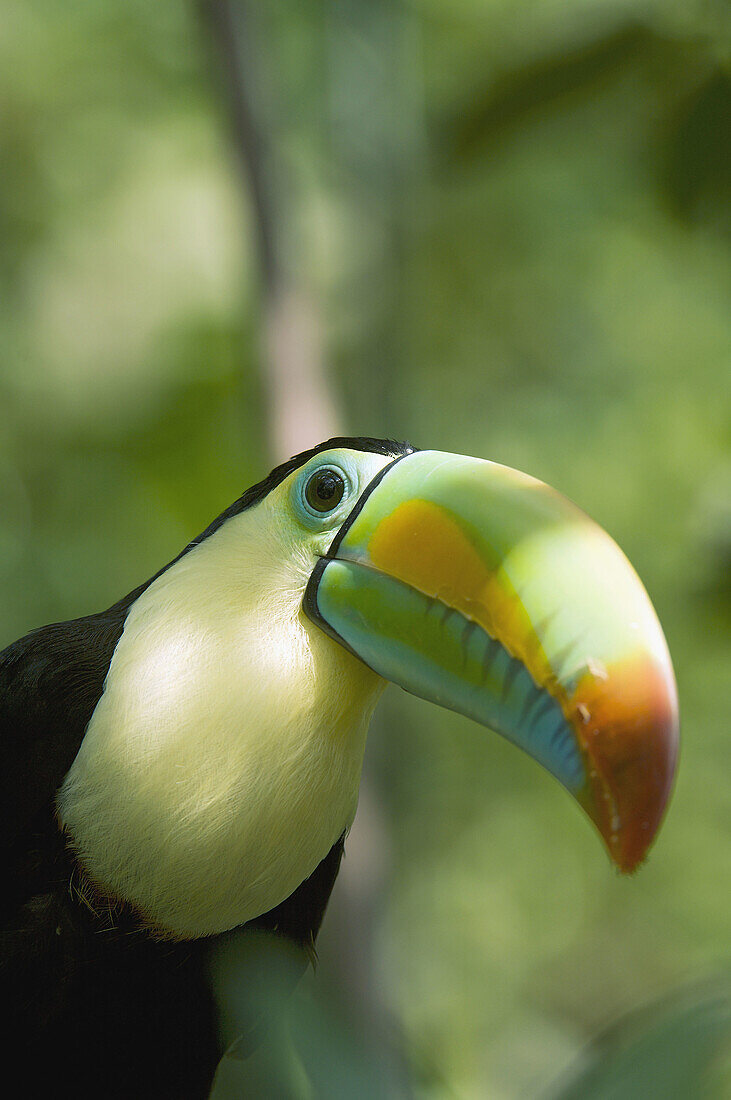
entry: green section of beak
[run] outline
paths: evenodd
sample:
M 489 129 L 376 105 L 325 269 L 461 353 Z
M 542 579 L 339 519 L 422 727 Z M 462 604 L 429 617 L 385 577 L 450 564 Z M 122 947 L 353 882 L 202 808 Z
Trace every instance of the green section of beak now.
M 640 861 L 657 829 L 671 786 L 677 749 L 677 709 L 671 665 L 661 630 L 643 587 L 614 542 L 570 502 L 544 484 L 498 464 L 436 452 L 417 452 L 389 466 L 365 493 L 313 575 L 304 602 L 309 615 L 381 675 L 413 693 L 471 717 L 520 745 L 554 774 L 581 803 L 599 827 L 614 860 L 625 870 Z
M 503 734 L 529 752 L 576 795 L 587 779 L 581 753 L 558 702 L 536 685 L 526 667 L 478 625 L 450 607 L 397 580 L 353 562 L 334 560 L 327 565 L 320 583 L 318 605 L 325 622 L 336 623 L 347 646 L 379 674 L 423 698 L 459 712 Z

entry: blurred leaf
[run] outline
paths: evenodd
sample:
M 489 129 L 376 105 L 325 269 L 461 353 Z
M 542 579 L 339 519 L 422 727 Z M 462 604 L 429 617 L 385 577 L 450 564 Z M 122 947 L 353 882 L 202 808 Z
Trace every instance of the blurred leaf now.
M 560 108 L 565 97 L 586 96 L 595 93 L 597 87 L 640 58 L 657 51 L 660 40 L 650 29 L 630 21 L 601 37 L 566 46 L 563 42 L 555 53 L 521 65 L 517 71 L 504 73 L 496 79 L 490 74 L 490 84 L 474 92 L 471 102 L 463 106 L 458 113 L 442 121 L 440 127 L 442 156 L 450 167 L 457 161 L 482 155 L 534 117 Z
M 719 1060 L 731 1058 L 731 988 L 727 985 L 714 991 L 702 990 L 683 994 L 627 1020 L 597 1041 L 587 1055 L 589 1065 L 577 1074 L 574 1081 L 556 1092 L 554 1100 L 647 1100 L 651 1097 L 661 1097 L 665 1100 L 722 1100 L 726 1093 L 728 1061 L 724 1067 Z

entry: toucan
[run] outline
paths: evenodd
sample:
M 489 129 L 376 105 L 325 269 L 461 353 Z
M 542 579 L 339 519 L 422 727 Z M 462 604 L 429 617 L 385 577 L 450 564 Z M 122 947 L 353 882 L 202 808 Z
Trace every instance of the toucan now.
M 209 983 L 209 945 L 242 927 L 266 930 L 311 954 L 356 809 L 366 733 L 376 703 L 388 681 L 500 733 L 539 761 L 578 801 L 598 829 L 614 865 L 628 873 L 641 863 L 658 829 L 673 781 L 678 747 L 678 708 L 673 671 L 661 627 L 643 586 L 616 544 L 576 506 L 541 481 L 494 462 L 377 439 L 339 437 L 291 458 L 247 491 L 153 577 L 103 612 L 36 629 L 0 653 L 3 888 L 1 939 L 4 1074 L 20 1069 L 26 1096 L 46 1088 L 95 1097 L 205 1097 L 221 1053 L 217 1009 Z

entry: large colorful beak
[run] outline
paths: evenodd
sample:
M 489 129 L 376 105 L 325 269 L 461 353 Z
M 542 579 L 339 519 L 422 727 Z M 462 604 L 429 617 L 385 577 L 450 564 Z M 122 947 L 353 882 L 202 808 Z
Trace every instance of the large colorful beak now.
M 661 627 L 641 582 L 615 542 L 580 510 L 544 483 L 496 463 L 434 451 L 419 451 L 393 462 L 371 483 L 313 573 L 304 600 L 308 616 L 384 678 L 417 695 L 475 719 L 525 749 L 559 779 L 594 820 L 616 865 L 629 872 L 641 862 L 659 827 L 672 784 L 678 749 L 677 695 L 671 663 Z

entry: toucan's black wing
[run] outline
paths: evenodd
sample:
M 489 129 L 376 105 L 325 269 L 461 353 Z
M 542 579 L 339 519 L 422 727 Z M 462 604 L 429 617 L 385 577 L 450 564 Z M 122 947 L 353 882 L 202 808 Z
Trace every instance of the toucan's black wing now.
M 59 788 L 77 753 L 87 726 L 102 692 L 112 655 L 122 632 L 129 607 L 138 591 L 105 612 L 40 628 L 13 643 L 0 653 L 0 751 L 3 757 L 0 778 L 0 844 L 7 849 L 13 845 Z
M 65 1083 L 79 1096 L 197 1099 L 206 1096 L 224 1044 L 237 1040 L 232 1054 L 243 1059 L 253 1052 L 283 1015 L 289 996 L 306 967 L 341 860 L 344 845 L 342 837 L 305 882 L 274 910 L 243 927 L 218 937 L 180 943 L 162 942 L 124 929 L 102 933 L 94 913 L 74 903 L 66 888 L 34 900 L 20 927 L 0 935 L 0 987 L 4 1002 L 13 1006 L 12 1020 L 0 1032 L 0 1052 L 4 1065 L 21 1066 L 27 1095 L 50 1095 Z M 224 969 L 212 966 L 224 979 L 222 988 L 216 981 L 216 993 L 223 998 L 216 1006 L 210 986 L 211 953 L 222 949 Z M 262 931 L 285 938 L 295 949 L 262 941 Z

